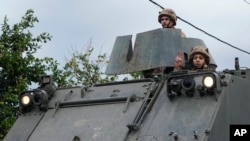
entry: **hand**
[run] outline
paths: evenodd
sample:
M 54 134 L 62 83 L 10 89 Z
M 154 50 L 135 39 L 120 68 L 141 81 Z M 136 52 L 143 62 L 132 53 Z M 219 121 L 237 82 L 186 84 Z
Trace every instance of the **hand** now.
M 183 62 L 184 55 L 183 52 L 178 52 L 178 53 L 174 61 L 174 69 L 176 70 L 180 70 L 182 66 Z

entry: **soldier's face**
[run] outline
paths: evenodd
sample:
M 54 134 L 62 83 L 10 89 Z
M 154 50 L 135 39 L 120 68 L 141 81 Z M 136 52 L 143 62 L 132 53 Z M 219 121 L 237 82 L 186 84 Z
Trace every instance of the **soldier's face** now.
M 169 17 L 167 16 L 162 16 L 161 19 L 161 24 L 163 28 L 172 28 L 173 27 L 173 23 Z
M 193 58 L 193 64 L 195 68 L 200 69 L 202 68 L 205 63 L 205 59 L 203 55 L 199 54 L 195 54 Z

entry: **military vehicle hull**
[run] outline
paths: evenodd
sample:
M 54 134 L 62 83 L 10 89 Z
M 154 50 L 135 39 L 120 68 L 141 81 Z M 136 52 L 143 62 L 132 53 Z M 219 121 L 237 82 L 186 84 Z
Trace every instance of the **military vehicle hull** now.
M 214 141 L 229 140 L 229 129 L 230 125 L 239 124 L 250 124 L 250 105 L 249 101 L 250 97 L 250 80 L 236 76 L 227 73 L 221 81 L 226 85 L 221 86 L 219 94 L 213 94 L 201 95 L 195 92 L 194 96 L 188 96 L 184 94 L 171 99 L 167 96 L 168 80 L 162 81 L 150 79 L 120 82 L 97 85 L 87 88 L 75 87 L 77 88 L 57 89 L 49 103 L 49 109 L 45 112 L 35 110 L 21 115 L 3 141 L 39 141 L 45 140 L 49 141 L 56 140 L 76 140 L 107 141 L 113 140 L 122 141 L 133 141 L 137 140 L 154 141 L 171 141 L 175 140 L 188 141 L 192 140 L 207 141 Z
M 230 136 L 230 125 L 250 125 L 250 69 L 240 70 L 228 70 L 221 72 L 212 69 L 204 71 L 184 71 L 156 74 L 153 78 L 98 84 L 92 86 L 84 87 L 61 88 L 53 89 L 49 78 L 44 79 L 44 86 L 32 91 L 24 92 L 20 94 L 20 109 L 21 113 L 13 126 L 4 139 L 4 141 L 53 141 L 57 140 L 64 141 L 151 141 L 228 141 Z M 204 44 L 201 40 L 190 38 L 183 39 L 179 37 L 179 29 L 174 30 L 159 29 L 139 34 L 136 40 L 134 52 L 131 47 L 130 36 L 118 37 L 111 56 L 111 60 L 107 68 L 106 73 L 111 74 L 119 74 L 135 72 L 160 67 L 173 67 L 173 63 L 174 55 L 180 50 L 189 54 L 188 49 L 195 45 Z M 158 55 L 164 59 L 159 60 L 152 58 Z M 212 60 L 212 65 L 216 67 L 216 63 Z M 165 42 L 165 37 L 169 37 Z M 149 50 L 152 54 L 148 55 Z M 145 50 L 141 50 L 144 46 Z

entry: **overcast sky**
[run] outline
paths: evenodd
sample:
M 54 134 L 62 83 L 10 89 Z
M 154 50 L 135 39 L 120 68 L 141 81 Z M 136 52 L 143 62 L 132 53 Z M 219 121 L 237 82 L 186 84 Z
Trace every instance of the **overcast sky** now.
M 0 0 L 0 22 L 2 25 L 5 15 L 9 20 L 9 24 L 13 25 L 15 23 L 20 22 L 22 17 L 28 9 L 33 9 L 39 20 L 33 31 L 35 36 L 39 33 L 46 32 L 53 36 L 52 41 L 43 45 L 42 49 L 37 52 L 37 57 L 42 57 L 47 56 L 52 57 L 57 60 L 62 66 L 66 62 L 65 57 L 69 57 L 73 48 L 81 51 L 85 49 L 91 38 L 96 54 L 103 53 L 110 55 L 116 36 L 131 35 L 134 37 L 139 33 L 159 28 L 161 27 L 157 20 L 158 14 L 161 9 L 157 6 L 153 4 L 148 0 L 38 0 Z M 174 9 L 178 16 L 187 21 L 213 35 L 245 51 L 250 52 L 250 5 L 247 1 L 241 0 L 154 0 L 164 7 Z M 176 28 L 181 28 L 185 33 L 187 37 L 202 39 L 212 54 L 218 66 L 217 70 L 222 70 L 226 68 L 230 69 L 234 69 L 234 58 L 239 57 L 241 67 L 250 67 L 250 55 L 237 50 L 214 39 L 201 32 L 187 24 L 177 19 L 177 24 Z

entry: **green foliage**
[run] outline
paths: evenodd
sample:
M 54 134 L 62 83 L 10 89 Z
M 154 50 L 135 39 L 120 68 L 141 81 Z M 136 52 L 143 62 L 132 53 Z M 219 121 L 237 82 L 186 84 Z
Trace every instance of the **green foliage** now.
M 73 52 L 71 59 L 68 60 L 64 67 L 64 71 L 63 74 L 67 80 L 67 85 L 70 86 L 89 86 L 94 84 L 103 83 L 109 82 L 117 80 L 118 76 L 116 75 L 106 75 L 102 72 L 102 68 L 107 64 L 107 59 L 106 54 L 98 55 L 97 59 L 95 60 L 90 60 L 90 58 L 92 54 L 94 49 L 91 45 L 90 41 L 88 48 L 87 46 L 87 50 L 83 53 L 76 51 Z
M 130 75 L 132 78 L 133 79 L 143 79 L 144 77 L 143 72 L 133 72 L 135 73 L 131 73 Z
M 80 86 L 89 86 L 95 84 L 116 81 L 119 77 L 116 75 L 105 75 L 103 72 L 103 68 L 108 63 L 106 54 L 98 55 L 97 59 L 93 60 L 90 59 L 94 49 L 90 41 L 89 45 L 84 53 L 76 51 L 73 53 L 71 57 L 66 63 L 62 70 L 58 69 L 58 63 L 52 58 L 45 57 L 41 59 L 34 56 L 35 53 L 42 47 L 42 43 L 46 43 L 51 40 L 52 37 L 47 33 L 42 33 L 35 37 L 29 30 L 33 28 L 35 23 L 39 22 L 37 18 L 33 15 L 35 11 L 31 10 L 27 10 L 20 23 L 15 24 L 11 27 L 6 16 L 1 28 L 0 43 L 0 140 L 4 138 L 4 137 L 15 121 L 17 117 L 18 105 L 18 94 L 28 89 L 28 86 L 34 83 L 39 83 L 42 76 L 49 72 L 53 74 L 53 80 L 57 83 L 59 87 Z M 130 77 L 137 79 L 142 77 L 142 73 L 133 73 Z M 127 80 L 127 77 L 122 80 Z
M 28 10 L 22 18 L 21 22 L 17 23 L 12 26 L 9 25 L 7 17 L 5 17 L 4 22 L 1 27 L 0 44 L 0 130 L 0 141 L 5 135 L 9 129 L 15 121 L 17 114 L 18 98 L 18 94 L 23 91 L 28 89 L 28 86 L 33 82 L 39 82 L 41 77 L 48 71 L 53 71 L 58 72 L 57 67 L 57 62 L 50 58 L 44 58 L 40 59 L 35 57 L 34 54 L 37 50 L 41 48 L 41 43 L 45 43 L 53 38 L 47 33 L 42 33 L 35 37 L 30 31 L 31 28 L 33 28 L 35 23 L 39 22 L 37 17 L 33 16 L 34 12 L 33 10 Z
M 60 87 L 81 86 L 91 86 L 91 85 L 104 83 L 116 81 L 118 80 L 119 75 L 107 75 L 103 73 L 103 68 L 107 65 L 108 61 L 107 55 L 105 53 L 103 54 L 99 54 L 95 60 L 90 60 L 92 54 L 93 56 L 94 47 L 92 46 L 91 39 L 90 41 L 85 52 L 81 52 L 73 50 L 73 52 L 71 58 L 67 60 L 67 62 L 64 67 L 63 70 L 59 70 L 59 72 L 55 72 L 52 74 L 58 76 L 53 79 L 57 79 L 58 84 Z M 144 78 L 143 73 L 141 72 L 137 72 L 129 74 L 131 79 L 140 79 Z M 129 78 L 124 76 L 120 76 L 120 78 L 124 81 L 129 80 Z

